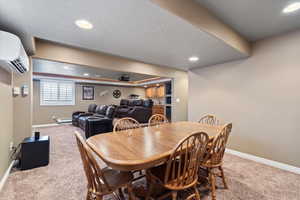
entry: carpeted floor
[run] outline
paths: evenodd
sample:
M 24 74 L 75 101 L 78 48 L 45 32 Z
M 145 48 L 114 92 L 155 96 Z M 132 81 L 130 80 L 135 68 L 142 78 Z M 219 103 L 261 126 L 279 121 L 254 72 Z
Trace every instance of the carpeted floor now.
M 49 135 L 51 138 L 51 148 L 50 163 L 48 166 L 26 171 L 15 171 L 10 176 L 0 195 L 0 200 L 81 200 L 85 199 L 86 191 L 86 180 L 82 166 L 79 153 L 75 142 L 74 131 L 79 129 L 69 125 L 62 125 L 62 126 L 43 128 L 40 129 L 42 135 Z M 300 200 L 300 175 L 298 175 L 264 165 L 228 154 L 225 156 L 224 167 L 229 187 L 229 190 L 217 189 L 217 200 Z M 207 200 L 211 198 L 208 193 L 204 191 L 201 199 Z M 114 199 L 107 195 L 105 199 Z

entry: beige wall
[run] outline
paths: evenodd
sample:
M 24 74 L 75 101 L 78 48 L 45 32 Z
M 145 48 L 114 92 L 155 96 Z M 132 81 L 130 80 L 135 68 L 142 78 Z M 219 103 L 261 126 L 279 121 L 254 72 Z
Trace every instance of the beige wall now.
M 26 137 L 28 137 L 32 135 L 32 85 L 32 72 L 31 59 L 30 62 L 30 70 L 27 72 L 21 75 L 17 73 L 13 73 L 13 86 L 16 87 L 22 87 L 23 85 L 27 85 L 29 89 L 29 95 L 24 97 L 21 95 L 18 96 L 13 98 L 14 116 L 13 115 L 14 133 L 14 142 L 15 146 L 19 144 Z
M 11 78 L 11 74 L 5 71 L 1 68 L 0 69 L 0 97 L 1 101 L 0 106 L 0 126 L 1 124 L 0 133 L 0 181 L 8 166 L 10 161 L 9 156 L 10 153 L 9 148 L 11 142 L 13 142 L 13 102 L 12 95 Z
M 300 31 L 260 41 L 254 44 L 253 52 L 253 56 L 248 59 L 189 71 L 189 120 L 195 121 L 205 114 L 210 113 L 214 114 L 226 122 L 233 122 L 233 131 L 230 139 L 230 143 L 229 147 L 235 150 L 300 167 L 300 125 L 299 121 L 300 117 L 300 94 L 299 90 L 300 82 Z
M 126 98 L 131 94 L 136 94 L 140 95 L 140 98 L 145 98 L 145 92 L 144 88 L 126 87 L 115 86 L 99 85 L 95 85 L 95 100 L 93 101 L 82 100 L 82 85 L 93 85 L 91 84 L 76 84 L 75 102 L 75 106 L 40 106 L 40 81 L 34 81 L 33 84 L 33 125 L 46 124 L 53 123 L 52 116 L 55 116 L 59 118 L 71 118 L 72 112 L 77 111 L 86 111 L 89 104 L 93 103 L 98 104 L 104 104 L 108 105 L 111 104 L 115 104 L 119 105 L 120 99 Z M 117 99 L 112 96 L 112 92 L 116 89 L 118 89 L 122 92 L 121 98 Z M 109 92 L 105 95 L 100 97 L 100 93 L 107 90 Z
M 44 41 L 38 40 L 36 42 L 36 53 L 33 57 L 39 58 L 58 61 L 83 65 L 106 69 L 118 71 L 139 73 L 173 78 L 173 85 L 174 91 L 173 95 L 174 99 L 179 98 L 180 102 L 174 102 L 172 109 L 172 120 L 174 121 L 187 120 L 187 107 L 188 85 L 188 79 L 187 72 L 178 70 L 172 68 L 164 67 L 156 65 L 148 64 L 107 54 L 79 49 Z

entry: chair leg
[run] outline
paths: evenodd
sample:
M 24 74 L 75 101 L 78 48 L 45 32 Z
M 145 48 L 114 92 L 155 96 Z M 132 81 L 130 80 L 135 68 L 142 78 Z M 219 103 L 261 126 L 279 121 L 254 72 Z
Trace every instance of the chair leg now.
M 225 178 L 224 171 L 221 165 L 219 168 L 219 169 L 221 172 L 221 174 L 224 186 L 225 189 L 228 189 L 228 186 Z
M 194 186 L 196 198 L 198 200 L 200 200 L 200 194 L 196 185 Z
M 177 200 L 177 191 L 172 191 L 172 200 Z
M 152 192 L 153 187 L 153 183 L 150 182 L 149 184 L 148 182 L 149 186 L 145 199 L 145 200 L 149 200 Z
M 118 191 L 119 195 L 121 199 L 125 199 L 122 189 L 123 188 L 119 188 Z
M 86 200 L 92 200 L 90 192 L 88 191 L 86 196 Z
M 129 200 L 135 200 L 135 197 L 133 193 L 132 185 L 130 182 L 127 187 L 128 189 Z
M 216 195 L 215 180 L 215 176 L 211 170 L 210 168 L 209 171 L 209 180 L 211 188 L 211 192 L 212 200 L 216 200 Z

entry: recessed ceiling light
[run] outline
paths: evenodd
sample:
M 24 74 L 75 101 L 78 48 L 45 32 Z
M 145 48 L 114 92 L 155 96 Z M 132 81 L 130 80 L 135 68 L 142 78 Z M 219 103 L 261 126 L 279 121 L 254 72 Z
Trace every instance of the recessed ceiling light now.
M 147 88 L 147 85 L 143 86 L 146 88 Z
M 80 20 L 76 20 L 75 23 L 79 28 L 86 29 L 92 29 L 93 28 L 93 24 L 88 21 L 83 19 L 78 19 Z
M 71 68 L 67 66 L 64 66 L 64 69 L 68 69 L 67 70 Z
M 87 73 L 82 74 L 85 76 L 89 76 L 89 74 Z
M 189 58 L 190 63 L 191 62 L 195 62 L 199 60 L 199 58 L 195 56 L 193 56 Z
M 292 3 L 287 6 L 283 9 L 283 13 L 289 13 L 294 12 L 300 9 L 300 2 L 295 2 L 293 3 Z

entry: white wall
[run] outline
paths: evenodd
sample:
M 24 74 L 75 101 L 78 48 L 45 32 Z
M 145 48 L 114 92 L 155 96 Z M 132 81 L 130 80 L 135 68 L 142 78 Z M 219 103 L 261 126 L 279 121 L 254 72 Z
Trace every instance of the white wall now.
M 233 122 L 233 130 L 230 140 L 229 147 L 239 151 L 252 154 L 269 159 L 300 167 L 300 31 L 260 41 L 254 44 L 253 54 L 249 59 L 191 70 L 188 74 L 189 76 L 189 89 L 188 116 L 189 120 L 194 121 L 198 120 L 204 114 L 211 113 L 224 120 L 224 122 Z

